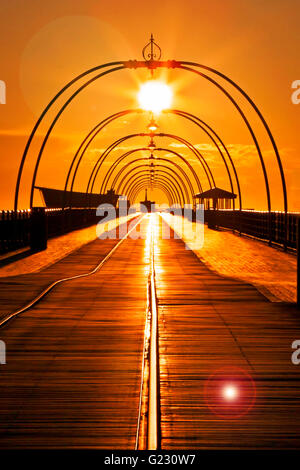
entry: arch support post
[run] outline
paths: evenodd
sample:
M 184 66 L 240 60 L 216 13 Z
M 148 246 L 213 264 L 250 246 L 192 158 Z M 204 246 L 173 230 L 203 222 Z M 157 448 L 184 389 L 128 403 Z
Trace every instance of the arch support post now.
M 33 207 L 31 211 L 30 230 L 30 247 L 33 252 L 37 252 L 42 251 L 47 249 L 48 230 L 47 215 L 44 207 Z

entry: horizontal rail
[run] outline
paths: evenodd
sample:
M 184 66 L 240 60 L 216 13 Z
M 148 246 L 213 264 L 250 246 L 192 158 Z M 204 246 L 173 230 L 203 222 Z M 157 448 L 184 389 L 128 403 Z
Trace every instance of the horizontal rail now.
M 212 227 L 217 226 L 234 230 L 242 234 L 246 234 L 276 244 L 292 249 L 296 249 L 297 243 L 297 224 L 300 217 L 299 213 L 270 212 L 243 210 L 244 211 L 234 210 L 206 210 L 204 218 L 206 223 Z
M 55 209 L 33 208 L 33 210 L 15 211 L 0 211 L 0 255 L 31 246 L 33 239 L 40 239 L 43 246 L 42 239 L 44 237 L 44 247 L 47 243 L 47 239 L 55 237 L 76 230 L 97 224 L 102 218 L 96 215 L 96 209 L 77 208 L 73 209 Z M 38 212 L 34 209 L 40 209 Z M 116 211 L 118 217 L 118 208 Z

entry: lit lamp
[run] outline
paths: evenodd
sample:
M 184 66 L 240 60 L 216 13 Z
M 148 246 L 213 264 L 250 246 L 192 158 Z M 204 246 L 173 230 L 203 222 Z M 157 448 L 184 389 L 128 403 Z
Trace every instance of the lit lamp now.
M 158 126 L 155 122 L 153 116 L 148 126 L 148 129 L 150 133 L 155 133 L 158 128 Z
M 154 142 L 152 136 L 149 145 L 148 143 L 148 147 L 152 152 L 156 147 L 156 146 Z

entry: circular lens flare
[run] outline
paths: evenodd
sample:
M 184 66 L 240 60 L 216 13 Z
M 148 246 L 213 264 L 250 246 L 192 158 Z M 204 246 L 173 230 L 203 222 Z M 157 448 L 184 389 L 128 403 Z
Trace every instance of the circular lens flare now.
M 256 389 L 254 381 L 247 371 L 237 367 L 224 367 L 224 368 L 217 370 L 209 376 L 204 385 L 204 396 L 206 404 L 211 411 L 220 418 L 225 419 L 236 419 L 248 413 L 254 405 L 256 397 Z
M 147 111 L 150 111 L 158 115 L 162 110 L 169 108 L 171 104 L 173 94 L 171 88 L 166 84 L 162 82 L 154 80 L 150 80 L 152 81 L 147 82 L 142 85 L 138 94 L 138 100 L 141 108 Z

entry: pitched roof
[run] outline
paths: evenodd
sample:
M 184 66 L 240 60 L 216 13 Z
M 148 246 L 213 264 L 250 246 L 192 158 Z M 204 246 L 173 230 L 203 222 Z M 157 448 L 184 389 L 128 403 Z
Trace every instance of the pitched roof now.
M 206 199 L 234 199 L 238 196 L 235 194 L 217 187 L 211 189 L 198 194 L 194 195 L 195 198 Z

